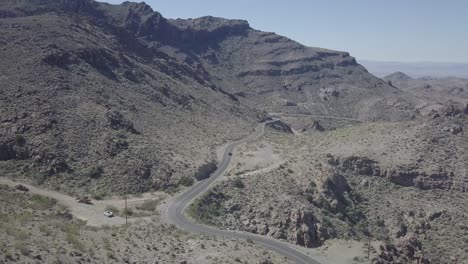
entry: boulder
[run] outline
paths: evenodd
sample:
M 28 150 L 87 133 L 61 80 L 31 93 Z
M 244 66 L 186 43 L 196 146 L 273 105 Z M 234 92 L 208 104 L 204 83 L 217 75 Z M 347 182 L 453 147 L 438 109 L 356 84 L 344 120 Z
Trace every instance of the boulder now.
M 320 121 L 314 120 L 312 124 L 304 128 L 303 131 L 316 131 L 321 132 L 325 131 L 324 127 L 318 122 Z
M 292 129 L 289 125 L 285 123 L 280 120 L 276 120 L 276 121 L 268 123 L 267 126 L 275 130 L 286 133 L 291 134 L 293 134 L 293 130 Z
M 454 125 L 450 128 L 449 132 L 450 130 L 450 134 L 451 133 L 455 135 L 457 135 L 462 132 L 463 132 L 463 127 L 460 125 Z

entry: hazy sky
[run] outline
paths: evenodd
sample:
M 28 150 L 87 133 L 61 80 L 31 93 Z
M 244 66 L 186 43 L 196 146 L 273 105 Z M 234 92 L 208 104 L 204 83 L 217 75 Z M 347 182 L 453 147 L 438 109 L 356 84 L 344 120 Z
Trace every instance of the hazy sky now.
M 347 51 L 358 59 L 396 61 L 468 62 L 468 1 L 464 0 L 327 0 L 291 0 L 287 1 L 271 0 L 197 0 L 147 0 L 148 4 L 168 18 L 192 18 L 207 15 L 248 20 L 253 28 L 265 31 L 275 32 L 293 39 L 305 45 Z M 100 0 L 112 3 L 119 3 L 124 2 L 119 0 Z

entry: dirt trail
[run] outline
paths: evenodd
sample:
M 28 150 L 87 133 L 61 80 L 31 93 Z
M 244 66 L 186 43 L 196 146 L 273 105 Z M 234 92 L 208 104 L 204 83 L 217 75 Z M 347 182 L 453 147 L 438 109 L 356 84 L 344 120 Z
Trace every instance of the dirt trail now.
M 125 201 L 122 199 L 100 200 L 92 200 L 93 205 L 78 203 L 74 197 L 55 191 L 41 189 L 31 185 L 11 180 L 6 178 L 0 177 L 0 184 L 7 185 L 13 187 L 20 184 L 29 188 L 29 192 L 33 194 L 37 194 L 55 199 L 60 203 L 67 207 L 72 215 L 81 220 L 87 221 L 87 224 L 91 226 L 116 225 L 120 225 L 125 224 L 125 218 L 123 217 L 115 216 L 111 218 L 104 216 L 103 213 L 109 205 L 122 210 L 125 205 Z M 129 207 L 135 206 L 141 204 L 146 200 L 151 199 L 159 199 L 163 197 L 163 193 L 157 193 L 153 194 L 146 194 L 142 197 L 134 198 L 129 198 L 127 202 Z M 139 220 L 147 220 L 151 218 L 151 216 L 146 217 L 129 217 L 127 221 L 132 222 Z

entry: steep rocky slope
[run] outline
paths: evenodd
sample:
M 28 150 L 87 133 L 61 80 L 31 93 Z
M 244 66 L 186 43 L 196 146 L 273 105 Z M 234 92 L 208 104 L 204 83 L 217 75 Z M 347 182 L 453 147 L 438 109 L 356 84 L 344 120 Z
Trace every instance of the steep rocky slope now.
M 372 76 L 347 53 L 307 47 L 281 36 L 252 29 L 246 21 L 208 17 L 184 20 L 168 20 L 145 4 L 126 2 L 118 6 L 87 0 L 7 0 L 0 3 L 0 55 L 2 59 L 1 71 L 0 148 L 2 173 L 34 178 L 36 182 L 78 191 L 100 192 L 129 190 L 134 191 L 176 187 L 180 180 L 192 176 L 201 165 L 212 160 L 214 147 L 247 134 L 258 120 L 264 119 L 264 111 L 312 112 L 327 115 L 350 116 L 367 120 L 398 120 L 415 117 L 412 97 Z
M 87 8 L 71 13 L 48 13 L 39 6 L 27 15 L 4 18 L 0 21 L 1 64 L 0 155 L 2 172 L 32 177 L 39 183 L 46 183 L 82 191 L 87 187 L 93 186 L 92 192 L 122 191 L 127 188 L 133 191 L 174 187 L 182 177 L 191 177 L 200 165 L 212 160 L 214 147 L 230 140 L 242 137 L 252 129 L 260 112 L 240 106 L 227 94 L 208 82 L 197 68 L 172 58 L 141 42 L 134 33 L 114 24 L 103 21 L 101 16 L 90 13 L 85 16 L 81 12 L 90 12 Z M 89 1 L 28 1 L 54 7 L 51 3 L 85 3 Z M 67 6 L 60 6 L 61 10 L 68 12 Z
M 412 118 L 414 114 L 412 106 L 413 98 L 370 74 L 347 53 L 317 48 L 306 47 L 292 40 L 275 34 L 251 29 L 246 21 L 231 21 L 210 17 L 204 17 L 199 19 L 170 21 L 185 33 L 193 38 L 181 40 L 185 43 L 181 49 L 191 49 L 208 71 L 214 75 L 213 81 L 239 97 L 242 102 L 260 107 L 268 111 L 304 112 L 324 115 L 347 116 L 368 120 L 377 119 L 398 120 Z M 198 31 L 214 23 L 219 26 L 218 30 L 210 28 L 201 35 Z M 214 41 L 208 42 L 202 41 L 206 33 L 215 35 Z M 231 32 L 227 36 L 220 32 Z

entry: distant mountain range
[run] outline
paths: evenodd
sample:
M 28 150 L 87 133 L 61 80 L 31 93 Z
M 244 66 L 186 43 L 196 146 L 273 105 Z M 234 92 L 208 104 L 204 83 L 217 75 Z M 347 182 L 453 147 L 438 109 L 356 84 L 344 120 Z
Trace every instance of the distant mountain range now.
M 398 71 L 403 72 L 412 77 L 417 78 L 429 76 L 434 77 L 451 77 L 468 78 L 468 63 L 454 63 L 446 62 L 448 63 L 434 62 L 399 62 L 381 61 L 363 60 L 359 60 L 360 64 L 367 68 L 369 72 L 379 77 L 384 77 Z

